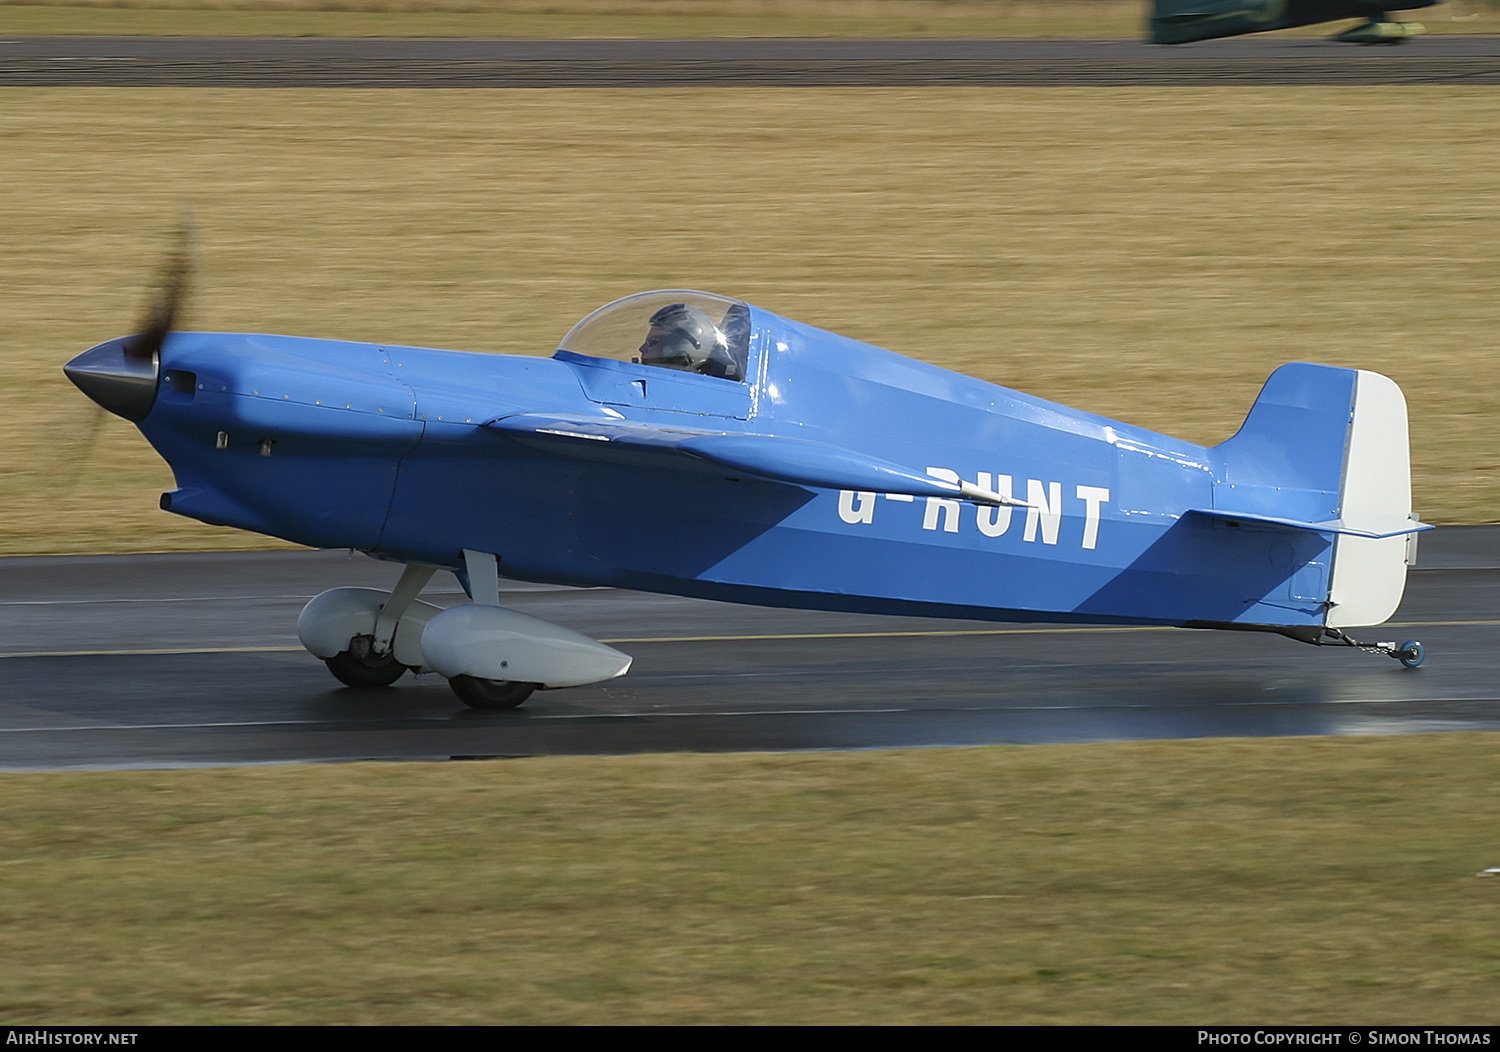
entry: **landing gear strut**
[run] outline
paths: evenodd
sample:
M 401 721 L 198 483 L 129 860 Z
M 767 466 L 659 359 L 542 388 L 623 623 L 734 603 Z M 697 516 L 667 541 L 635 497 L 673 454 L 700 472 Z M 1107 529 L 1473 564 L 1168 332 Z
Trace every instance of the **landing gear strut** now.
M 334 676 L 347 685 L 364 688 L 389 686 L 408 670 L 442 675 L 462 702 L 479 709 L 502 710 L 520 706 L 535 690 L 585 685 L 624 675 L 631 663 L 630 656 L 572 630 L 499 606 L 498 560 L 495 555 L 464 549 L 465 574 L 473 603 L 444 610 L 416 598 L 435 571 L 432 566 L 408 565 L 390 594 L 367 588 L 337 588 L 313 597 L 298 617 L 298 636 L 307 650 L 324 661 Z

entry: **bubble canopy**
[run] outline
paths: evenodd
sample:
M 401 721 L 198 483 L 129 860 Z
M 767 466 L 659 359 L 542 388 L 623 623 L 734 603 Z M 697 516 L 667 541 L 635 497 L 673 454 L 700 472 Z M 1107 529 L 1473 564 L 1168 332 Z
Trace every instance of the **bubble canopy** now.
M 559 351 L 698 373 L 735 381 L 744 381 L 750 340 L 750 307 L 741 301 L 701 291 L 672 289 L 639 293 L 612 302 L 588 314 L 564 336 L 558 347 Z

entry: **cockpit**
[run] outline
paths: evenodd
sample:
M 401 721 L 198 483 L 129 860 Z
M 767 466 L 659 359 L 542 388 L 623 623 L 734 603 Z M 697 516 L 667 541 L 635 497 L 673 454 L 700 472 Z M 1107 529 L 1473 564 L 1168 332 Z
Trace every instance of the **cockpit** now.
M 558 350 L 591 357 L 612 359 L 743 382 L 746 376 L 751 335 L 751 314 L 748 304 L 710 293 L 688 290 L 660 290 L 624 297 L 593 311 L 574 326 L 559 344 Z

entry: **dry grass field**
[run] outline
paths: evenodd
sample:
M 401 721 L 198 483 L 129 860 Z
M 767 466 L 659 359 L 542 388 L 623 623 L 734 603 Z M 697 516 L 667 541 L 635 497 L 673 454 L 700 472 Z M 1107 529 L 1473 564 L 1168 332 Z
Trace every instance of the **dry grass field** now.
M 100 0 L 94 3 L 71 0 L 0 0 L 0 32 L 16 34 L 135 34 L 148 35 L 566 37 L 817 37 L 1124 36 L 1139 33 L 1143 9 L 1137 0 L 741 0 Z M 1492 17 L 1485 0 L 1467 0 L 1483 18 Z M 1471 28 L 1467 22 L 1450 22 L 1454 27 Z
M 178 212 L 191 207 L 201 230 L 203 286 L 189 326 L 390 341 L 482 351 L 547 354 L 575 319 L 613 297 L 649 287 L 696 286 L 736 294 L 781 313 L 1033 393 L 1209 444 L 1231 435 L 1269 371 L 1296 358 L 1377 369 L 1400 381 L 1411 401 L 1417 507 L 1432 522 L 1494 521 L 1500 513 L 1500 298 L 1500 95 L 1488 88 L 1026 89 L 342 90 L 6 89 L 0 113 L 0 369 L 0 443 L 0 553 L 231 547 L 265 542 L 157 512 L 170 473 L 128 424 L 109 417 L 92 445 L 93 409 L 60 375 L 59 365 L 78 350 L 132 328 Z
M 820 755 L 543 758 L 484 763 L 356 765 L 204 771 L 0 775 L 0 1019 L 15 1024 L 335 1023 L 1070 1023 L 1491 1025 L 1500 974 L 1500 877 L 1477 875 L 1500 861 L 1492 799 L 1500 764 L 1488 734 L 1416 737 L 1152 743 Z
M 1138 0 L 793 0 L 103 0 L 94 3 L 71 0 L 0 0 L 0 32 L 35 34 L 119 34 L 327 36 L 598 37 L 827 37 L 1118 36 L 1138 33 L 1143 18 Z
M 0 0 L 0 33 L 21 35 L 86 34 L 308 36 L 608 37 L 1075 37 L 1108 38 L 1140 35 L 1147 10 L 1146 0 Z M 1495 0 L 1458 0 L 1415 12 L 1430 33 L 1500 33 L 1500 3 Z M 1299 35 L 1327 35 L 1342 26 L 1313 26 L 1288 32 Z

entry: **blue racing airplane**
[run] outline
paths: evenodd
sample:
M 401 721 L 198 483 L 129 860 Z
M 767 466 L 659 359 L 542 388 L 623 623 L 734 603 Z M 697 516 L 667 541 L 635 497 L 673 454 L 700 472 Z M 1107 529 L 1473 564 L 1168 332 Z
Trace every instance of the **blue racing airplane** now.
M 517 706 L 535 689 L 581 685 L 625 674 L 631 657 L 570 630 L 499 606 L 499 578 L 616 587 L 771 606 L 1009 621 L 1141 624 L 1276 632 L 1309 644 L 1364 647 L 1415 667 L 1424 657 L 1420 643 L 1359 643 L 1344 630 L 1385 622 L 1399 605 L 1420 522 L 1411 513 L 1406 406 L 1397 384 L 1375 372 L 1311 364 L 1285 364 L 1270 376 L 1238 434 L 1215 447 L 1200 446 L 967 377 L 708 292 L 646 291 L 605 305 L 575 324 L 548 358 L 267 335 L 173 331 L 188 264 L 179 259 L 142 334 L 106 341 L 68 362 L 66 375 L 96 403 L 133 422 L 172 468 L 177 486 L 160 497 L 163 510 L 320 548 L 351 548 L 406 566 L 392 592 L 339 588 L 314 597 L 298 618 L 300 640 L 347 685 L 388 685 L 409 670 L 441 673 L 467 704 L 488 709 Z M 416 597 L 437 569 L 453 570 L 474 602 L 442 611 Z

